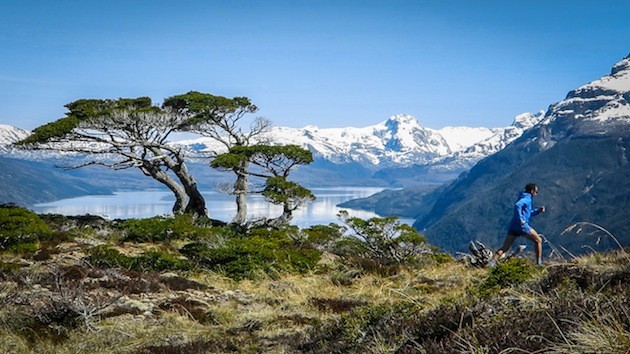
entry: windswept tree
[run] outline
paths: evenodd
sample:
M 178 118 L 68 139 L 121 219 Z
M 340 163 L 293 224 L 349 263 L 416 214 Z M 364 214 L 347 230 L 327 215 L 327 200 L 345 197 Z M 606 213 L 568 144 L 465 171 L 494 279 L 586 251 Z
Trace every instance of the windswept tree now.
M 146 175 L 167 186 L 174 193 L 176 200 L 173 209 L 174 214 L 188 212 L 201 216 L 206 215 L 205 200 L 199 191 L 195 180 L 186 168 L 184 151 L 168 143 L 168 139 L 172 133 L 187 125 L 192 116 L 167 108 L 152 105 L 151 99 L 147 97 L 131 99 L 83 99 L 72 102 L 64 106 L 69 110 L 64 117 L 35 129 L 32 135 L 17 144 L 21 148 L 79 153 L 87 156 L 87 162 L 67 168 L 77 168 L 89 165 L 102 165 L 117 170 L 132 168 L 138 168 Z
M 257 107 L 246 97 L 238 97 L 230 98 L 192 91 L 185 94 L 175 96 L 168 98 L 164 101 L 164 107 L 191 117 L 180 129 L 211 138 L 218 142 L 225 148 L 221 151 L 215 151 L 213 158 L 227 152 L 236 147 L 244 147 L 253 145 L 255 139 L 261 140 L 263 134 L 267 132 L 271 126 L 271 122 L 263 118 L 255 118 L 249 126 L 248 130 L 243 129 L 243 121 L 246 116 L 257 111 Z M 237 213 L 232 222 L 240 224 L 245 223 L 247 218 L 247 206 L 246 197 L 249 191 L 249 182 L 248 175 L 249 159 L 233 159 L 230 164 L 225 164 L 221 167 L 234 173 L 236 177 L 231 193 L 235 195 L 237 207 Z
M 258 144 L 259 145 L 233 147 L 228 153 L 220 155 L 212 161 L 211 166 L 224 169 L 230 169 L 238 165 L 243 165 L 243 160 L 252 166 L 244 172 L 249 175 L 265 179 L 264 188 L 261 192 L 264 197 L 273 204 L 282 205 L 283 214 L 269 223 L 279 226 L 288 224 L 292 219 L 294 211 L 306 203 L 316 199 L 311 191 L 295 182 L 288 180 L 289 174 L 300 165 L 306 165 L 314 160 L 311 152 L 296 145 L 274 146 Z

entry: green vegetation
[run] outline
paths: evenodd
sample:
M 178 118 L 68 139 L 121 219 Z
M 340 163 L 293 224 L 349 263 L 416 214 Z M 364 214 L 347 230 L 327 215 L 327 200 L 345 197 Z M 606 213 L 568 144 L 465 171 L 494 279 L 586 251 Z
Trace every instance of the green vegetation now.
M 344 217 L 345 225 L 320 225 L 300 230 L 296 227 L 249 229 L 213 226 L 208 220 L 181 215 L 143 220 L 108 221 L 94 217 L 37 216 L 20 207 L 4 206 L 0 210 L 3 233 L 20 236 L 0 254 L 0 352 L 21 353 L 233 353 L 393 353 L 497 353 L 501 352 L 626 353 L 630 350 L 630 317 L 627 309 L 630 287 L 627 253 L 619 252 L 593 255 L 537 267 L 522 259 L 510 259 L 491 269 L 479 269 L 434 250 L 420 235 L 391 218 L 355 219 Z
M 520 284 L 534 276 L 534 267 L 522 258 L 515 258 L 499 263 L 490 270 L 488 278 L 485 281 L 481 286 L 482 289 L 490 289 L 498 286 L 502 288 Z
M 187 260 L 180 258 L 177 255 L 155 250 L 151 250 L 136 256 L 128 256 L 115 249 L 105 246 L 98 246 L 90 250 L 90 255 L 85 259 L 91 264 L 98 267 L 107 268 L 123 268 L 142 272 L 157 271 L 164 271 L 185 270 L 191 268 Z
M 382 218 L 376 217 L 365 220 L 353 217 L 349 217 L 347 212 L 342 211 L 339 216 L 351 231 L 350 237 L 345 237 L 339 241 L 339 245 L 345 253 L 356 258 L 362 263 L 367 265 L 372 264 L 374 268 L 391 269 L 403 265 L 417 265 L 427 258 L 424 256 L 435 253 L 435 249 L 426 243 L 426 239 L 410 226 L 399 222 L 396 217 L 388 217 Z
M 313 269 L 320 258 L 321 252 L 307 246 L 298 244 L 288 236 L 285 230 L 278 230 L 254 229 L 247 235 L 240 235 L 228 238 L 221 246 L 212 247 L 205 243 L 190 243 L 183 247 L 181 252 L 204 268 L 224 274 L 229 277 L 238 280 L 245 278 L 255 278 L 260 274 L 275 277 L 284 273 L 304 273 Z
M 31 249 L 31 245 L 39 240 L 39 237 L 52 233 L 52 231 L 37 215 L 24 208 L 11 205 L 2 205 L 0 208 L 0 251 L 10 248 L 17 251 Z
M 172 217 L 155 217 L 144 219 L 131 219 L 120 222 L 117 226 L 125 236 L 125 241 L 142 242 L 164 242 L 178 240 L 189 239 L 210 238 L 226 231 L 218 228 L 210 228 L 211 222 L 206 218 L 196 218 L 189 214 L 183 214 Z

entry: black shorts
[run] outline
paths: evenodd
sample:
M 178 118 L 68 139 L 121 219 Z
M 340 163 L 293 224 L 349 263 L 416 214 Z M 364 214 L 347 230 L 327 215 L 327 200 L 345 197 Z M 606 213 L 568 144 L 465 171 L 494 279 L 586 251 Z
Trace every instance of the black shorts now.
M 519 228 L 511 228 L 508 230 L 508 234 L 516 236 L 530 236 L 531 234 L 531 228 L 526 224 Z

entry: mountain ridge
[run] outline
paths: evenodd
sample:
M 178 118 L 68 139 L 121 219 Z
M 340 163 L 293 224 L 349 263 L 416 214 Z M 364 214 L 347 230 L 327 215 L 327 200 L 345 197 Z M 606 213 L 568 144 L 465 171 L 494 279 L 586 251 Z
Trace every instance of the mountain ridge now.
M 546 234 L 550 243 L 560 243 L 572 252 L 584 252 L 583 246 L 588 241 L 581 235 L 572 234 L 570 238 L 562 236 L 565 229 L 578 222 L 587 222 L 599 225 L 618 236 L 623 244 L 630 245 L 630 229 L 625 221 L 630 219 L 630 167 L 627 154 L 630 144 L 630 61 L 627 56 L 614 66 L 611 73 L 569 92 L 564 100 L 551 105 L 542 121 L 496 154 L 487 157 L 431 198 L 436 201 L 430 211 L 419 217 L 414 226 L 425 233 L 430 241 L 451 252 L 464 250 L 470 240 L 476 239 L 493 246 L 499 246 L 511 214 L 510 210 L 517 193 L 529 182 L 538 183 L 541 191 L 535 202 L 548 207 L 548 212 L 532 220 L 534 228 Z

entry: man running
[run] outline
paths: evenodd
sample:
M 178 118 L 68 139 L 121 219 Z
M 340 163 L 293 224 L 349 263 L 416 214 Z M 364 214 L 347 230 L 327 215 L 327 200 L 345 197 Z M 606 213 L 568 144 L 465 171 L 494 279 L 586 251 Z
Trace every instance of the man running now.
M 529 224 L 530 217 L 546 211 L 544 206 L 534 209 L 532 206 L 533 197 L 538 194 L 538 188 L 535 183 L 530 183 L 525 186 L 525 191 L 520 193 L 517 201 L 514 205 L 513 212 L 513 216 L 503 246 L 497 250 L 490 264 L 492 267 L 503 253 L 508 251 L 518 236 L 523 236 L 534 242 L 536 246 L 537 265 L 542 264 L 542 238 Z

